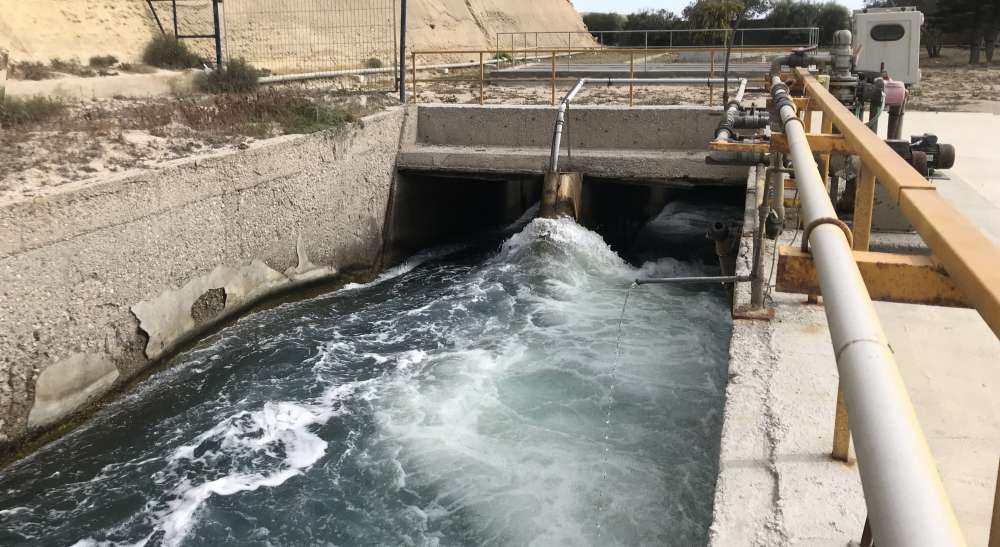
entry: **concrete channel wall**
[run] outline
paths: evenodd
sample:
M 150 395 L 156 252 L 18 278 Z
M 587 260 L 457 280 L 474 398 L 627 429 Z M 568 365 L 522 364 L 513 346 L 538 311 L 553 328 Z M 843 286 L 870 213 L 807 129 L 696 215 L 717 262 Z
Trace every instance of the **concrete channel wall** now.
M 386 217 L 404 111 L 399 108 L 366 118 L 348 127 L 305 136 L 289 136 L 267 141 L 247 150 L 182 161 L 168 167 L 99 183 L 68 185 L 49 194 L 0 207 L 0 397 L 0 447 L 9 448 L 33 432 L 56 425 L 204 331 L 267 296 L 308 282 L 372 275 L 379 266 Z
M 639 106 L 634 108 L 605 105 L 577 105 L 570 108 L 561 148 L 560 170 L 579 172 L 586 178 L 600 178 L 676 187 L 711 184 L 742 186 L 746 167 L 706 164 L 706 144 L 712 139 L 721 115 L 720 108 L 692 106 Z M 441 104 L 416 106 L 416 121 L 404 136 L 398 167 L 403 172 L 464 173 L 504 175 L 541 173 L 548 167 L 556 107 L 536 105 L 462 105 Z

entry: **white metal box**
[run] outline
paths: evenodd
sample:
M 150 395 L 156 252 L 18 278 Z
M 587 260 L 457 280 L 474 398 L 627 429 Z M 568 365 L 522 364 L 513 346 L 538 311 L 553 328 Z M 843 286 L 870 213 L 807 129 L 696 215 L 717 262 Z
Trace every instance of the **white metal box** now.
M 891 78 L 909 84 L 918 84 L 922 75 L 919 68 L 921 27 L 924 17 L 922 13 L 911 7 L 905 8 L 870 8 L 854 12 L 854 48 L 858 53 L 856 69 L 860 71 L 879 71 L 883 66 Z

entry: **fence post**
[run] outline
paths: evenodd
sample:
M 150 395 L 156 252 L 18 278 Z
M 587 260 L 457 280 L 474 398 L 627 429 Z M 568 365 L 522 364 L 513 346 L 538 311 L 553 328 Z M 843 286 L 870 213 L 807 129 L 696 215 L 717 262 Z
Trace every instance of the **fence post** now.
M 177 7 L 176 0 L 171 0 L 172 5 L 173 27 L 175 40 L 178 39 L 179 33 L 178 26 Z
M 216 70 L 222 70 L 223 65 L 222 61 L 221 30 L 219 6 L 221 0 L 212 0 L 214 31 Z
M 634 97 L 634 84 L 631 80 L 629 83 L 629 104 L 630 108 L 633 107 Z M 630 52 L 630 71 L 629 75 L 630 79 L 634 79 L 634 58 L 635 54 L 634 50 Z
M 411 62 L 412 66 L 412 88 L 413 102 L 416 104 L 418 100 L 417 85 L 417 73 L 416 52 L 412 52 Z
M 8 53 L 4 50 L 0 50 L 0 106 L 1 108 L 5 101 L 5 88 L 7 76 L 7 71 L 9 59 Z
M 482 51 L 479 51 L 479 62 L 480 94 L 479 103 L 483 106 L 485 97 L 484 96 L 485 90 L 484 86 L 485 74 L 484 59 L 484 55 Z
M 406 38 L 407 16 L 407 0 L 401 0 L 400 7 L 400 26 L 399 49 L 399 95 L 400 103 L 405 105 L 407 101 L 406 94 Z M 414 66 L 414 81 L 416 74 Z
M 556 79 L 557 75 L 556 66 L 556 52 L 554 49 L 551 53 L 551 103 L 554 107 L 556 103 Z

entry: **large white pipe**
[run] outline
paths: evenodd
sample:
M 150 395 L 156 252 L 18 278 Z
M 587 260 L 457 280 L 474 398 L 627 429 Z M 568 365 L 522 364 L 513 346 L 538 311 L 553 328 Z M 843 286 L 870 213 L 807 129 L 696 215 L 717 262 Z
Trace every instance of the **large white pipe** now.
M 965 543 L 915 413 L 844 231 L 834 223 L 823 223 L 812 229 L 808 239 L 817 272 L 845 399 L 870 521 L 876 543 L 880 546 L 921 547 L 961 546 Z M 772 95 L 788 140 L 801 204 L 800 217 L 807 227 L 820 219 L 836 219 L 836 214 L 825 189 L 801 122 L 797 117 L 786 87 L 776 76 L 773 80 Z

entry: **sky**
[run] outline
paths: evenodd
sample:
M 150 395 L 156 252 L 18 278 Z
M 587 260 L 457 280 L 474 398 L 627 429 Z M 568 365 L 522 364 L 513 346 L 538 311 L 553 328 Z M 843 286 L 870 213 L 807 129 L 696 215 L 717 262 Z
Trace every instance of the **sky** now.
M 586 12 L 590 11 L 605 12 L 615 11 L 626 14 L 644 9 L 666 9 L 678 15 L 692 0 L 573 0 L 573 4 L 579 12 Z M 844 5 L 850 9 L 860 9 L 863 5 L 863 0 L 837 0 L 837 2 Z

